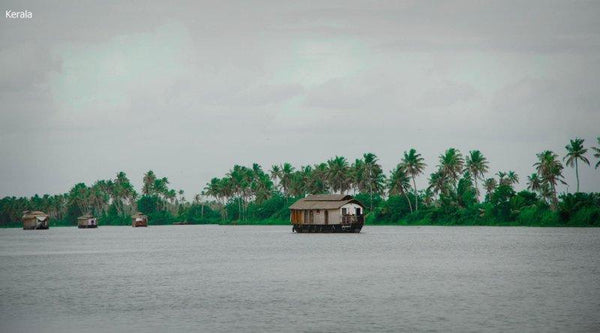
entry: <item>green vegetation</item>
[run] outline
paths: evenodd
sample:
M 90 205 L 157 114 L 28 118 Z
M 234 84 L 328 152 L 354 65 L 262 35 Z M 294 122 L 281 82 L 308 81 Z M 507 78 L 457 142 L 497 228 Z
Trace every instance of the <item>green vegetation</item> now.
M 211 179 L 202 192 L 194 196 L 193 201 L 187 201 L 182 190 L 169 189 L 169 179 L 157 177 L 152 170 L 144 174 L 141 193 L 136 192 L 125 173 L 119 172 L 114 179 L 100 180 L 89 186 L 82 183 L 77 184 L 66 194 L 35 196 L 29 198 L 5 197 L 0 200 L 0 226 L 7 227 L 20 226 L 20 218 L 24 210 L 42 210 L 51 216 L 51 225 L 75 226 L 77 217 L 85 213 L 91 213 L 98 217 L 100 225 L 130 225 L 130 215 L 137 211 L 147 214 L 151 225 L 185 222 L 192 224 L 288 224 L 289 214 L 288 207 L 296 200 L 308 194 L 331 193 L 350 193 L 366 205 L 367 225 L 482 225 L 561 226 L 600 226 L 600 193 L 579 193 L 579 161 L 590 166 L 583 140 L 578 138 L 570 141 L 563 159 L 566 165 L 575 169 L 578 192 L 557 194 L 557 184 L 565 184 L 563 175 L 564 167 L 558 155 L 548 150 L 537 154 L 537 162 L 533 165 L 535 172 L 527 177 L 527 189 L 516 193 L 514 186 L 519 183 L 519 176 L 513 171 L 499 172 L 493 177 L 486 178 L 490 163 L 479 150 L 470 151 L 465 158 L 457 148 L 450 148 L 438 157 L 437 170 L 428 176 L 428 187 L 418 190 L 416 180 L 423 173 L 427 163 L 414 148 L 404 153 L 399 164 L 386 177 L 375 154 L 367 153 L 350 164 L 344 156 L 337 156 L 325 162 L 295 168 L 290 164 L 275 165 L 266 173 L 258 163 L 250 167 L 235 165 L 224 177 Z M 600 147 L 592 147 L 595 158 L 600 159 Z M 485 196 L 480 193 L 479 184 L 485 192 Z

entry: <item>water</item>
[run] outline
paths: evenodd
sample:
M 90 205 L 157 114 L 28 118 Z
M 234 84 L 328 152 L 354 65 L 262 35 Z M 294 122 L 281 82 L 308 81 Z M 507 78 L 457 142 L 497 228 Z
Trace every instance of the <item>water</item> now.
M 109 331 L 256 331 L 390 331 L 570 331 L 600 331 L 600 229 L 457 227 L 365 227 L 361 234 L 292 234 L 290 226 L 155 226 L 140 228 L 102 226 L 98 229 L 54 228 L 47 231 L 0 230 L 0 331 L 104 332 Z

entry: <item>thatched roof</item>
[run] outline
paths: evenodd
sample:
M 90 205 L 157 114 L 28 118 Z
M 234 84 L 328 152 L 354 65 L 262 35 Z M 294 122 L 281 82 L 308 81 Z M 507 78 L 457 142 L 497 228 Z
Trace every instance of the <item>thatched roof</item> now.
M 133 213 L 132 218 L 142 217 L 146 217 L 146 215 L 142 214 L 144 213 L 138 212 L 134 214 Z
M 83 219 L 81 220 L 85 219 L 85 220 L 89 219 L 94 218 L 94 216 L 90 214 L 86 214 L 84 215 L 83 215 L 79 217 L 77 218 L 79 219 Z
M 353 197 L 349 195 L 339 194 L 317 194 L 315 195 L 309 195 L 304 198 L 304 200 L 309 201 L 335 201 L 348 200 L 353 198 Z
M 29 219 L 39 217 L 47 217 L 49 216 L 45 213 L 41 211 L 24 211 L 23 214 L 22 219 Z
M 319 195 L 310 195 L 304 198 L 297 201 L 289 207 L 290 209 L 305 210 L 320 209 L 327 210 L 334 209 L 338 209 L 344 205 L 350 203 L 354 203 L 359 205 L 364 208 L 364 205 L 350 195 L 334 194 L 321 194 Z

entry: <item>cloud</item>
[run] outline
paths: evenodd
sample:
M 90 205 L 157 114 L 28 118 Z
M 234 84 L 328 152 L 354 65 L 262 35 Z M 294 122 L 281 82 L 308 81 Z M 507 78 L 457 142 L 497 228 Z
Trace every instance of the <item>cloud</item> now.
M 480 94 L 472 85 L 464 83 L 445 80 L 434 83 L 436 84 L 426 91 L 416 104 L 416 107 L 421 108 L 448 108 L 453 106 L 458 103 L 465 103 L 472 99 L 480 96 Z
M 120 111 L 130 103 L 130 96 L 142 91 L 151 96 L 161 93 L 178 79 L 186 75 L 190 56 L 188 50 L 191 43 L 189 35 L 184 27 L 178 24 L 171 24 L 159 27 L 152 32 L 117 36 L 104 43 L 96 44 L 79 43 L 58 45 L 54 48 L 54 54 L 62 63 L 61 69 L 53 75 L 51 84 L 53 97 L 58 109 L 64 111 L 68 110 L 77 113 L 88 113 L 98 109 L 102 112 L 109 112 L 116 109 Z
M 390 98 L 384 95 L 391 89 L 387 89 L 376 83 L 373 85 L 360 79 L 352 78 L 348 79 L 342 78 L 334 78 L 310 90 L 306 96 L 304 106 L 311 107 L 338 110 L 360 110 L 373 105 L 376 101 Z

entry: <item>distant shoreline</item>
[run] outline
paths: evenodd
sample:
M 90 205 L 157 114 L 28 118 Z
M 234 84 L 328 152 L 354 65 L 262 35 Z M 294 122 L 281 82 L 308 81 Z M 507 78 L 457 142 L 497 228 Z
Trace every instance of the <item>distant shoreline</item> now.
M 444 227 L 524 227 L 547 228 L 596 228 L 600 227 L 595 225 L 575 225 L 553 224 L 543 225 L 545 224 L 518 224 L 514 223 L 496 224 L 455 224 L 449 223 L 445 224 L 441 223 L 410 223 L 400 222 L 396 223 L 383 222 L 379 223 L 371 223 L 365 224 L 365 227 L 384 227 L 382 226 L 415 227 L 431 226 Z M 241 226 L 293 226 L 289 223 L 277 223 L 245 222 L 240 223 L 201 223 L 179 224 L 160 224 L 152 225 L 150 222 L 149 227 L 172 226 L 207 226 L 211 225 L 216 226 L 232 226 L 230 227 Z M 2 225 L 0 229 L 18 229 L 22 228 L 22 225 Z M 99 228 L 106 227 L 126 227 L 131 228 L 131 225 L 107 224 L 109 225 L 99 225 Z M 77 225 L 51 225 L 50 228 L 77 228 Z

